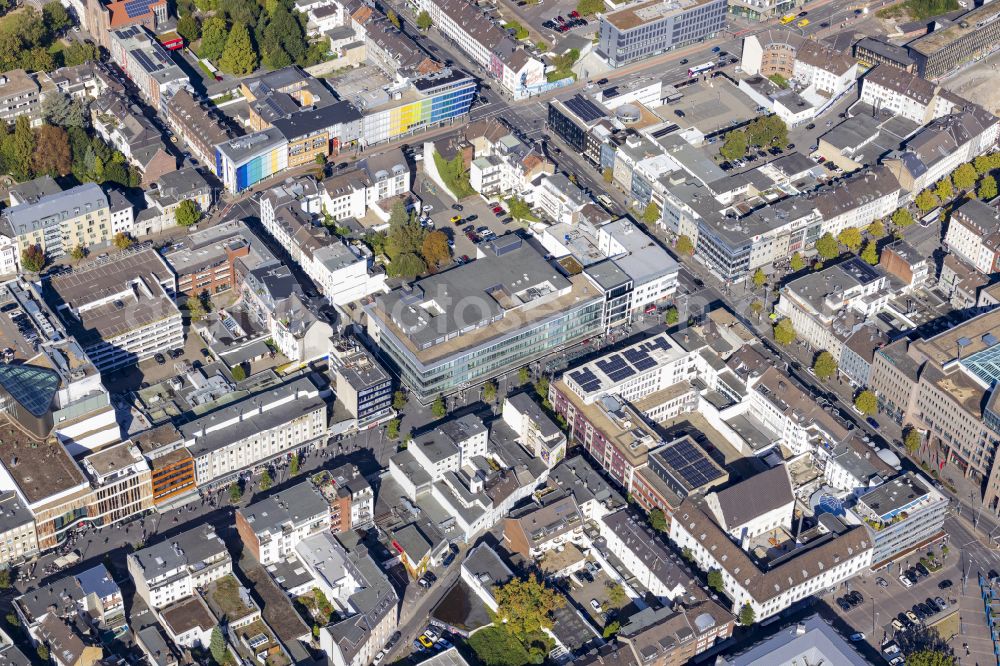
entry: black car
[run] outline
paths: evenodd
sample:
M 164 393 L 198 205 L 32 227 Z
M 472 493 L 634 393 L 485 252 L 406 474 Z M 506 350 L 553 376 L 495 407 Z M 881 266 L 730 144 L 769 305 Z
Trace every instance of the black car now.
M 606 78 L 602 78 L 597 81 L 597 85 L 604 85 L 608 83 L 610 81 Z
M 947 579 L 942 581 L 938 583 L 938 588 L 942 590 L 950 588 L 952 585 L 952 581 L 951 581 Z
M 506 217 L 500 222 L 505 225 L 509 224 L 513 221 L 513 217 Z
M 161 353 L 157 353 L 154 357 L 156 363 L 161 365 L 165 364 L 166 360 L 163 354 Z
M 454 560 L 456 556 L 454 552 L 448 552 L 442 560 L 442 564 L 446 567 L 450 565 Z
M 459 204 L 454 204 L 450 207 L 454 210 L 461 212 L 464 210 L 463 206 Z
M 928 597 L 924 602 L 927 607 L 934 613 L 935 613 L 940 611 L 944 609 L 940 607 L 934 599 Z
M 683 59 L 678 63 L 681 65 L 685 65 L 689 63 L 689 60 L 687 59 Z
M 685 115 L 684 111 L 677 109 L 674 112 L 676 116 L 680 118 L 684 118 L 686 116 Z
M 858 591 L 853 591 L 848 595 L 855 603 L 859 605 L 864 602 L 864 598 L 862 594 Z
M 816 129 L 815 128 L 815 124 L 811 123 L 806 126 L 807 131 L 808 130 Z
M 550 20 L 549 20 L 542 22 L 542 27 L 546 28 L 551 29 L 555 27 L 555 23 Z
M 921 563 L 916 564 L 916 569 L 924 576 L 929 576 L 929 570 Z
M 729 61 L 730 64 L 735 64 L 739 62 L 738 58 L 735 57 L 731 57 Z
M 928 615 L 923 608 L 921 604 L 913 604 L 912 611 L 916 617 L 920 620 L 924 620 Z
M 428 581 L 432 583 L 436 581 L 437 579 L 436 575 L 432 572 L 430 571 L 426 571 L 428 572 L 425 572 L 424 576 Z
M 183 355 L 183 351 L 180 349 L 173 349 L 168 352 L 169 355 L 171 359 L 175 359 L 180 357 Z
M 841 597 L 836 600 L 837 605 L 845 612 L 851 610 L 852 607 L 849 601 L 845 597 Z
M 793 150 L 795 148 L 795 144 L 791 143 L 787 145 L 787 149 L 789 150 Z
M 721 170 L 726 171 L 727 171 L 732 168 L 732 165 L 727 161 L 725 162 L 724 162 L 719 165 Z

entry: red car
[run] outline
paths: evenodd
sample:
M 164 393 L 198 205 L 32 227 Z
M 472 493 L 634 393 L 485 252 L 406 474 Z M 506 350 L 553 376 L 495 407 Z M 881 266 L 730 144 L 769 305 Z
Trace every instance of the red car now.
M 574 10 L 570 12 L 570 16 L 573 18 L 580 18 L 580 15 L 578 11 L 576 10 Z

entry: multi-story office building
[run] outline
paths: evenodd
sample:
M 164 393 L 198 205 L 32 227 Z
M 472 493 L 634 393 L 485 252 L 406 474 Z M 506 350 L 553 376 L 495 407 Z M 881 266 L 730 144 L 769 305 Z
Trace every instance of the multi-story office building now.
M 945 247 L 952 253 L 961 258 L 982 274 L 988 275 L 1000 270 L 1000 214 L 995 206 L 987 204 L 976 198 L 966 200 L 952 211 L 944 240 Z
M 926 550 L 931 544 L 945 536 L 943 525 L 949 502 L 947 498 L 914 473 L 908 472 L 879 486 L 859 497 L 853 510 L 865 523 L 871 531 L 873 546 L 873 569 L 880 569 L 913 552 Z
M 0 219 L 3 223 L 3 234 L 16 241 L 18 258 L 25 249 L 32 246 L 39 246 L 49 257 L 57 258 L 69 253 L 75 246 L 88 247 L 108 241 L 113 237 L 109 199 L 99 185 L 92 183 L 87 183 L 63 191 L 47 194 L 34 201 L 12 206 L 4 211 Z
M 469 264 L 423 279 L 379 297 L 365 307 L 368 317 L 368 332 L 418 401 L 430 402 L 439 395 L 480 383 L 508 370 L 514 369 L 602 331 L 604 298 L 584 274 L 564 278 L 532 243 L 516 234 L 509 234 L 479 246 L 480 257 Z
M 330 531 L 330 505 L 317 488 L 309 481 L 304 481 L 236 511 L 236 528 L 244 545 L 259 563 L 265 567 L 279 562 L 294 554 L 296 546 L 304 539 L 315 534 Z
M 127 555 L 127 567 L 139 595 L 151 609 L 158 610 L 195 595 L 196 589 L 230 574 L 232 570 L 232 560 L 224 543 L 210 525 L 202 525 L 176 535 L 169 539 L 136 551 Z
M 614 68 L 651 57 L 684 45 L 708 39 L 725 28 L 728 0 L 653 0 L 601 15 L 598 39 L 595 51 Z
M 915 67 L 915 63 L 904 46 L 897 46 L 883 39 L 875 37 L 864 37 L 854 45 L 854 58 L 863 66 L 873 68 L 878 65 L 886 65 L 900 69 L 907 72 L 912 72 Z
M 635 502 L 645 510 L 659 509 L 668 517 L 673 515 L 682 500 L 691 495 L 704 493 L 727 482 L 729 478 L 728 472 L 716 462 L 688 435 L 665 444 L 649 452 L 646 465 L 637 469 L 633 477 L 630 493 Z M 692 466 L 698 469 L 698 473 L 689 473 Z
M 176 277 L 157 251 L 147 246 L 138 246 L 77 267 L 71 273 L 55 277 L 46 282 L 45 297 L 83 348 L 90 360 L 102 371 L 114 370 L 183 346 L 183 328 L 181 315 L 170 294 L 176 293 Z
M 15 69 L 0 74 L 0 120 L 12 125 L 19 116 L 23 115 L 27 116 L 33 125 L 41 123 L 41 113 L 42 89 L 35 77 L 29 74 L 24 69 Z
M 835 239 L 845 228 L 863 229 L 875 220 L 885 218 L 898 208 L 901 195 L 900 184 L 889 169 L 881 166 L 853 174 L 820 191 L 812 201 L 822 217 L 822 233 L 830 233 Z
M 299 377 L 281 384 L 275 385 L 232 402 L 226 406 L 193 419 L 179 427 L 186 447 L 194 458 L 199 488 L 208 484 L 220 486 L 234 478 L 245 469 L 251 469 L 275 457 L 316 442 L 325 435 L 327 423 L 327 403 L 320 395 L 317 386 L 307 377 Z
M 278 129 L 272 127 L 262 131 L 218 144 L 215 148 L 215 172 L 229 192 L 240 192 L 273 175 L 288 168 L 288 141 Z
M 145 456 L 150 468 L 153 503 L 156 508 L 166 507 L 192 499 L 197 489 L 194 460 L 189 450 L 183 446 L 183 437 L 173 424 L 166 423 L 153 429 L 134 434 L 131 440 Z
M 138 449 L 130 442 L 124 442 L 100 450 L 82 459 L 82 466 L 89 478 L 95 493 L 96 511 L 91 517 L 95 524 L 102 526 L 112 525 L 143 513 L 153 507 L 153 499 L 150 467 Z
M 948 24 L 910 42 L 906 46 L 920 76 L 929 79 L 938 79 L 955 70 L 959 67 L 993 52 L 1000 37 L 1000 7 L 990 4 L 986 4 L 974 8 L 953 20 Z
M 505 31 L 498 27 L 477 7 L 465 0 L 413 0 L 418 11 L 427 11 L 438 30 L 454 43 L 478 65 L 487 72 L 515 99 L 525 98 L 545 83 L 545 65 L 541 60 L 533 56 L 511 38 Z
M 111 31 L 108 37 L 108 47 L 112 59 L 136 86 L 153 109 L 166 113 L 167 102 L 174 93 L 190 85 L 190 80 L 186 73 L 174 62 L 169 52 L 155 37 L 152 33 L 142 26 L 132 26 Z
M 213 295 L 239 288 L 246 273 L 260 266 L 277 263 L 276 258 L 262 241 L 240 220 L 231 220 L 188 235 L 182 247 L 174 249 L 164 255 L 165 260 L 177 274 L 178 294 L 196 296 L 206 292 Z
M 331 353 L 331 367 L 336 379 L 335 392 L 338 400 L 357 421 L 357 429 L 364 429 L 375 426 L 392 415 L 393 385 L 391 376 L 366 350 L 359 348 L 336 357 Z

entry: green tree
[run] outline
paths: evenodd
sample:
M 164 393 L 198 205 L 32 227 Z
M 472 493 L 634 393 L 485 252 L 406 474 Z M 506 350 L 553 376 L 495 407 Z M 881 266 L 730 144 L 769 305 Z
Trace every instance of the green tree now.
M 860 256 L 863 260 L 871 265 L 875 265 L 879 263 L 879 255 L 876 243 L 874 240 L 869 240 L 866 244 Z
M 267 468 L 262 471 L 260 482 L 260 487 L 261 491 L 266 491 L 270 489 L 273 484 L 273 480 Z
M 422 10 L 418 15 L 416 20 L 416 24 L 419 29 L 425 31 L 429 29 L 432 25 L 432 20 L 430 14 L 426 10 Z
M 112 243 L 117 250 L 124 250 L 129 248 L 136 242 L 126 232 L 117 232 L 112 240 Z
M 178 225 L 182 227 L 189 227 L 197 223 L 200 219 L 201 213 L 197 205 L 193 200 L 185 199 L 179 204 L 175 210 L 175 220 Z
M 915 455 L 918 451 L 922 443 L 922 436 L 919 430 L 912 426 L 908 426 L 904 432 L 904 445 L 906 449 L 911 455 Z
M 38 244 L 26 247 L 21 254 L 21 268 L 25 271 L 32 273 L 39 273 L 45 265 L 46 261 L 46 254 Z
M 433 416 L 438 419 L 443 418 L 447 413 L 447 408 L 443 396 L 438 396 L 432 405 L 431 411 Z
M 673 326 L 677 324 L 679 320 L 679 314 L 677 308 L 674 306 L 670 306 L 665 312 L 664 319 L 664 323 L 668 326 Z
M 225 48 L 219 63 L 219 68 L 224 72 L 238 76 L 244 76 L 253 72 L 257 68 L 258 57 L 251 41 L 249 32 L 245 24 L 235 23 L 232 27 L 226 42 Z
M 291 476 L 295 476 L 298 475 L 300 467 L 300 462 L 298 452 L 292 455 L 289 466 L 289 471 Z
M 493 588 L 493 594 L 497 604 L 497 610 L 493 614 L 495 624 L 504 623 L 508 631 L 516 637 L 521 638 L 544 629 L 551 629 L 552 625 L 551 613 L 564 605 L 564 597 L 545 585 L 535 574 L 525 579 L 514 579 L 505 584 Z
M 927 212 L 938 206 L 938 198 L 929 190 L 925 189 L 916 195 L 914 202 L 919 210 L 923 212 Z
M 72 165 L 71 150 L 67 133 L 63 128 L 50 125 L 43 125 L 36 130 L 36 145 L 32 163 L 33 170 L 36 175 L 45 174 L 55 177 L 67 175 L 71 171 Z
M 200 321 L 205 317 L 206 313 L 205 309 L 200 299 L 192 296 L 187 298 L 185 304 L 189 317 L 192 322 L 196 322 Z M 234 366 L 233 371 L 235 380 L 235 368 L 241 366 Z
M 201 34 L 201 29 L 197 19 L 193 16 L 189 14 L 178 19 L 177 24 L 177 33 L 189 43 L 193 42 L 200 38 Z
M 223 634 L 220 626 L 216 626 L 212 631 L 210 645 L 210 652 L 215 663 L 221 665 L 226 663 L 228 652 Z
M 75 260 L 81 260 L 86 256 L 87 252 L 86 248 L 81 245 L 76 245 L 71 249 L 70 253 L 70 257 Z
M 956 662 L 953 656 L 939 650 L 923 650 L 918 652 L 912 653 L 906 656 L 906 662 L 907 666 L 954 666 Z
M 407 397 L 405 392 L 401 390 L 397 390 L 394 394 L 393 399 L 393 409 L 397 411 L 402 411 L 405 407 L 407 403 Z
M 11 627 L 15 628 L 20 627 L 21 623 L 16 613 L 12 611 L 7 613 L 5 617 L 7 624 Z
M 758 267 L 754 273 L 752 277 L 752 283 L 755 289 L 760 289 L 765 285 L 767 281 L 767 277 L 761 267 Z
M 941 202 L 947 202 L 953 197 L 954 193 L 953 185 L 950 176 L 946 175 L 936 184 L 934 192 L 935 194 Z
M 799 252 L 795 252 L 792 256 L 790 260 L 790 267 L 792 271 L 796 272 L 801 270 L 806 266 L 805 262 L 803 258 Z
M 986 175 L 980 180 L 979 187 L 977 194 L 978 198 L 984 201 L 989 201 L 997 197 L 998 193 L 997 180 L 991 175 Z
M 92 43 L 79 41 L 72 41 L 69 45 L 64 48 L 62 52 L 63 65 L 71 67 L 77 66 L 89 62 L 95 62 L 100 60 L 100 52 L 98 47 Z
M 764 308 L 763 302 L 759 300 L 754 300 L 750 305 L 751 312 L 755 315 L 759 323 L 761 314 Z
M 407 279 L 411 279 L 426 272 L 427 268 L 425 261 L 419 255 L 409 252 L 401 255 L 389 265 L 389 274 L 394 277 L 402 277 Z
M 386 428 L 386 436 L 391 440 L 395 440 L 399 438 L 400 432 L 400 419 L 396 418 L 389 421 Z
M 745 627 L 750 626 L 755 622 L 756 617 L 755 612 L 748 602 L 741 609 L 738 617 L 740 625 Z
M 679 255 L 693 255 L 695 250 L 694 246 L 690 238 L 686 235 L 681 234 L 677 239 L 675 249 Z
M 426 231 L 414 216 L 408 213 L 402 202 L 396 201 L 390 213 L 389 228 L 386 240 L 385 249 L 386 254 L 393 262 L 405 254 L 420 255 L 423 251 Z M 415 275 L 421 273 L 423 269 L 412 274 Z M 444 241 L 447 246 L 447 238 L 445 237 Z M 443 232 L 436 232 L 443 235 Z
M 530 373 L 528 367 L 521 367 L 518 371 L 518 383 L 522 385 L 528 383 L 530 377 Z
M 39 644 L 36 649 L 36 652 L 38 656 L 43 662 L 48 663 L 50 658 L 50 654 L 48 648 L 43 644 Z
M 45 24 L 52 33 L 59 34 L 70 28 L 74 24 L 66 8 L 60 2 L 54 1 L 44 4 L 42 11 L 43 17 Z
M 474 633 L 468 641 L 468 645 L 473 651 L 480 662 L 486 666 L 523 666 L 529 663 L 531 658 L 523 644 L 502 626 L 488 626 Z
M 838 234 L 838 241 L 853 252 L 857 252 L 860 248 L 862 244 L 862 235 L 859 229 L 852 227 L 847 227 Z
M 836 240 L 830 233 L 826 233 L 821 238 L 816 241 L 815 247 L 819 256 L 825 260 L 836 258 L 839 254 L 839 246 Z
M 247 373 L 242 364 L 236 364 L 231 369 L 231 374 L 234 381 L 240 382 L 246 379 Z M 202 307 L 199 300 L 199 307 Z
M 401 23 L 398 15 L 391 9 L 387 11 L 386 15 L 391 24 L 398 29 L 402 28 L 401 27 Z
M 547 403 L 549 396 L 549 379 L 542 375 L 534 385 L 535 392 L 543 402 Z
M 232 504 L 237 504 L 242 498 L 242 490 L 238 482 L 233 482 L 230 486 L 229 490 L 230 500 Z
M 10 569 L 5 567 L 6 568 L 0 569 L 0 589 L 5 590 L 9 589 L 11 585 Z
M 217 17 L 213 17 L 206 20 L 202 26 L 199 56 L 215 63 L 218 63 L 224 52 L 229 34 L 226 22 L 221 18 Z
M 977 179 L 977 175 L 975 167 L 971 164 L 967 163 L 962 163 L 952 174 L 951 178 L 956 188 L 964 191 L 969 190 L 974 187 Z
M 608 588 L 607 594 L 609 603 L 616 608 L 622 608 L 628 601 L 628 597 L 623 587 L 619 584 L 615 583 Z
M 582 16 L 590 16 L 605 10 L 605 6 L 603 0 L 579 0 L 576 9 Z
M 609 639 L 616 635 L 620 630 L 621 626 L 619 620 L 614 620 L 606 625 L 603 631 L 603 636 L 605 639 Z
M 816 356 L 812 369 L 816 376 L 822 380 L 827 380 L 833 378 L 836 374 L 838 370 L 838 364 L 832 354 L 824 350 Z
M 891 220 L 894 225 L 900 228 L 906 228 L 914 224 L 913 216 L 907 208 L 899 208 L 891 215 Z
M 602 178 L 605 183 L 610 184 L 613 182 L 613 169 L 610 167 L 605 167 L 602 171 Z
M 885 226 L 881 220 L 875 220 L 870 224 L 869 224 L 866 230 L 869 236 L 870 236 L 874 239 L 880 239 L 885 236 L 886 232 Z
M 981 155 L 976 157 L 973 162 L 975 168 L 978 175 L 985 175 L 998 167 L 996 156 L 997 154 L 996 153 L 989 155 Z
M 790 319 L 783 318 L 774 325 L 773 332 L 775 341 L 782 345 L 787 346 L 796 340 L 797 335 Z
M 510 216 L 516 219 L 531 222 L 536 222 L 540 219 L 533 211 L 531 205 L 526 202 L 523 198 L 517 197 L 510 197 L 505 200 Z
M 425 235 L 422 242 L 421 251 L 421 255 L 428 266 L 439 267 L 448 264 L 451 260 L 451 250 L 448 242 L 448 238 L 442 230 L 435 230 Z
M 720 594 L 724 593 L 724 585 L 722 573 L 718 570 L 711 570 L 707 575 L 707 585 L 716 592 Z
M 747 136 L 745 132 L 741 130 L 733 130 L 727 134 L 719 153 L 727 160 L 734 160 L 743 157 L 746 153 L 748 148 L 747 141 Z
M 10 151 L 4 151 L 9 171 L 19 181 L 27 180 L 34 175 L 32 166 L 36 143 L 34 133 L 30 125 L 27 115 L 21 115 L 16 118 L 14 131 L 10 138 Z
M 641 218 L 644 223 L 648 225 L 653 225 L 660 221 L 661 215 L 661 210 L 654 202 L 650 201 L 645 208 Z
M 877 398 L 873 392 L 869 390 L 863 390 L 855 397 L 854 404 L 857 409 L 866 416 L 872 416 L 877 412 L 878 408 Z
M 662 532 L 666 532 L 669 528 L 664 512 L 659 508 L 654 508 L 649 511 L 648 517 L 651 527 L 656 530 Z
M 88 126 L 89 119 L 86 107 L 80 102 L 63 93 L 47 94 L 42 103 L 41 113 L 43 121 L 47 124 L 66 129 L 71 127 L 84 128 Z
M 495 383 L 491 381 L 486 381 L 483 385 L 482 397 L 485 402 L 490 403 L 495 402 L 497 395 L 497 387 Z

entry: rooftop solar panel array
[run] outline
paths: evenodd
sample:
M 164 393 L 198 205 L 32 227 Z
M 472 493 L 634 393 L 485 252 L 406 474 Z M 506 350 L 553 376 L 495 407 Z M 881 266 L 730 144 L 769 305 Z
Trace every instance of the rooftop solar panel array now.
M 580 118 L 583 122 L 588 123 L 604 118 L 605 114 L 592 102 L 578 95 L 571 98 L 564 103 L 567 109 L 568 109 Z
M 570 373 L 570 377 L 580 386 L 583 391 L 590 392 L 600 388 L 600 381 L 589 368 L 584 368 Z
M 596 364 L 612 381 L 618 382 L 628 378 L 636 373 L 635 369 L 629 366 L 620 354 L 613 354 L 606 358 L 598 360 Z
M 157 0 L 131 0 L 125 4 L 125 11 L 129 18 L 135 18 L 144 16 L 149 13 L 149 6 Z
M 689 440 L 683 439 L 665 448 L 657 454 L 678 474 L 689 487 L 698 488 L 722 476 L 723 472 L 714 464 Z

